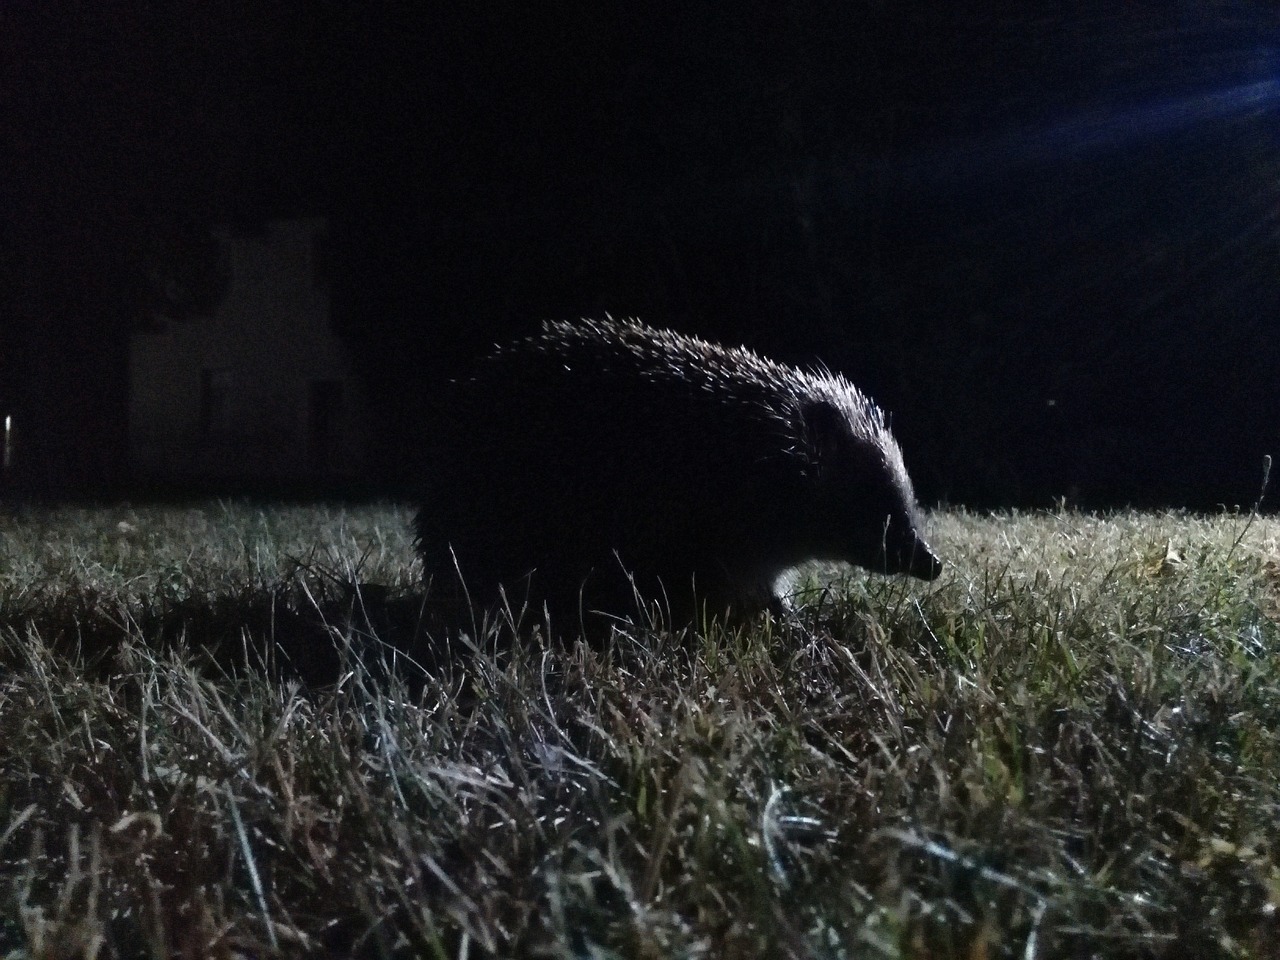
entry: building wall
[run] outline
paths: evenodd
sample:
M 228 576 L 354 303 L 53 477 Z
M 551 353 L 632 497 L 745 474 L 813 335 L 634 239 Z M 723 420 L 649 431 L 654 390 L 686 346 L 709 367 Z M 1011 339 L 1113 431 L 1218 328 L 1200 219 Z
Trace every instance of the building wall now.
M 135 475 L 142 478 L 217 477 L 277 480 L 298 480 L 359 476 L 362 472 L 360 433 L 361 396 L 342 342 L 332 333 L 330 299 L 321 255 L 325 226 L 323 219 L 270 222 L 261 236 L 224 232 L 219 239 L 230 261 L 231 281 L 226 297 L 212 316 L 162 322 L 160 331 L 133 334 L 130 355 L 130 458 Z

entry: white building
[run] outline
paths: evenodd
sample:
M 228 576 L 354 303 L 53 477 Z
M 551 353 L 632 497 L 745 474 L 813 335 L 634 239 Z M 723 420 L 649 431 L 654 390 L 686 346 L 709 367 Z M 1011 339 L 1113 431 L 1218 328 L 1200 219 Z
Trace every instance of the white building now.
M 129 448 L 134 476 L 151 479 L 224 478 L 276 481 L 305 481 L 359 476 L 362 472 L 360 433 L 361 395 L 343 343 L 331 330 L 331 309 L 324 252 L 326 222 L 319 218 L 270 222 L 261 233 L 247 234 L 226 229 L 217 234 L 218 252 L 230 281 L 214 313 L 161 323 L 151 332 L 134 333 L 130 347 Z

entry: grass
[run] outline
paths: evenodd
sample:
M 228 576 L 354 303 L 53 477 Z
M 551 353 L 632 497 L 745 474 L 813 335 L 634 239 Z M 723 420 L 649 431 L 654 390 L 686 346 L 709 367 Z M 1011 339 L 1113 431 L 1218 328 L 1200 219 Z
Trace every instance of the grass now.
M 931 534 L 949 569 L 934 585 L 856 575 L 825 589 L 813 573 L 801 579 L 794 621 L 676 634 L 628 628 L 602 649 L 553 643 L 499 624 L 475 639 L 426 637 L 406 509 L 211 506 L 34 512 L 0 520 L 0 956 L 27 958 L 345 956 L 394 957 L 735 958 L 1276 957 L 1280 931 L 1280 523 L 1268 517 L 1118 514 L 934 515 Z

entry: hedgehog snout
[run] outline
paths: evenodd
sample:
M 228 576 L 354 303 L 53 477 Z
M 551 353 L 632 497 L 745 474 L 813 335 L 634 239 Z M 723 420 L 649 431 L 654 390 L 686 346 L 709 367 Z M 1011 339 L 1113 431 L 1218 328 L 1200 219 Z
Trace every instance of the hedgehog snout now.
M 885 531 L 883 545 L 886 573 L 905 573 L 926 581 L 937 579 L 942 570 L 942 563 L 912 523 L 895 518 L 889 521 Z
M 937 579 L 942 571 L 942 563 L 925 542 L 917 537 L 915 545 L 911 551 L 909 561 L 906 572 L 922 580 L 931 581 Z

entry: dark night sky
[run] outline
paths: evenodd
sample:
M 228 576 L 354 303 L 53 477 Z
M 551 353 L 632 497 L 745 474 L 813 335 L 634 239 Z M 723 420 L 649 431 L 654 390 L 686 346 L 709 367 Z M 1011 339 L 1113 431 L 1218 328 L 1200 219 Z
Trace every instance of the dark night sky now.
M 544 319 L 610 312 L 748 345 L 790 362 L 819 358 L 850 375 L 890 410 L 924 500 L 1040 505 L 1067 494 L 1087 505 L 1251 503 L 1265 453 L 1280 453 L 1280 11 L 1266 2 L 852 4 L 687 2 L 613 10 L 602 4 L 389 4 L 213 2 L 131 3 L 14 0 L 0 9 L 0 210 L 0 402 L 42 422 L 42 486 L 89 495 L 122 489 L 126 336 L 148 301 L 143 268 L 151 251 L 200 238 L 211 224 L 320 212 L 332 220 L 337 315 L 374 399 L 375 473 L 397 490 L 412 482 L 416 403 L 473 354 Z

